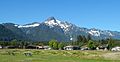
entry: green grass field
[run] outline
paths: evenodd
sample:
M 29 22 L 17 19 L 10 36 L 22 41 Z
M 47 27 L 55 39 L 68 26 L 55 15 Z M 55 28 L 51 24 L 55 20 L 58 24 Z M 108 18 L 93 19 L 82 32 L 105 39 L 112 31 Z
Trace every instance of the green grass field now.
M 0 52 L 0 62 L 120 62 L 119 57 L 120 57 L 119 52 L 102 51 L 69 51 L 53 50 L 30 50 L 14 49 L 1 49 Z M 26 56 L 25 57 L 24 52 L 31 52 L 32 54 L 32 56 Z M 14 55 L 9 55 L 8 52 L 12 52 L 16 54 Z M 116 57 L 117 58 L 112 58 L 112 57 Z M 116 53 L 118 54 L 115 54 Z

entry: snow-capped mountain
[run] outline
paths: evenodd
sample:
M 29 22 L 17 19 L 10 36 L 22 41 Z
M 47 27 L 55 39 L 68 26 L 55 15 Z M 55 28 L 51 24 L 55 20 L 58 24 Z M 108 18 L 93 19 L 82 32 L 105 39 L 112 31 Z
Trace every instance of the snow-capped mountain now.
M 66 22 L 62 22 L 58 20 L 57 20 L 53 17 L 51 17 L 47 19 L 44 23 L 52 28 L 53 27 L 58 26 L 64 30 L 65 32 L 69 30 L 68 28 L 72 25 L 71 24 Z
M 101 30 L 93 28 L 94 29 L 91 29 L 87 32 L 93 36 L 97 36 L 106 35 L 112 37 L 110 36 L 114 36 L 115 35 L 111 33 L 113 32 L 106 30 Z
M 103 39 L 111 37 L 115 39 L 119 39 L 120 37 L 120 32 L 114 31 L 105 30 L 95 29 L 96 28 L 89 29 L 77 26 L 71 23 L 66 22 L 58 20 L 53 17 L 49 17 L 49 18 L 44 21 L 45 22 L 39 23 L 41 22 L 36 22 L 28 24 L 22 25 L 7 23 L 2 24 L 2 25 L 11 30 L 15 33 L 19 35 L 28 40 L 37 41 L 47 41 L 53 39 L 55 39 L 59 41 L 69 41 L 76 40 L 76 39 L 78 35 L 82 35 L 86 36 L 90 34 L 91 35 L 93 39 Z

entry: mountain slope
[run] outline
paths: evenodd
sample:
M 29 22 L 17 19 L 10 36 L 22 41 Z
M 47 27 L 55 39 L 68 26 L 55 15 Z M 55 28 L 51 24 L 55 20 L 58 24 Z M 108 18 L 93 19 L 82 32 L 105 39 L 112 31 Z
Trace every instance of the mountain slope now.
M 69 41 L 76 40 L 76 39 L 78 35 L 82 35 L 86 36 L 90 34 L 91 35 L 93 39 L 103 39 L 111 37 L 115 39 L 119 39 L 120 37 L 120 32 L 114 31 L 105 30 L 95 29 L 96 28 L 89 29 L 81 27 L 79 27 L 71 23 L 65 22 L 60 21 L 56 19 L 53 17 L 49 17 L 49 18 L 45 20 L 45 21 L 41 23 L 37 22 L 32 23 L 23 25 L 13 24 L 8 23 L 2 24 L 6 28 L 10 30 L 15 34 L 16 38 L 27 40 L 38 41 L 48 41 L 52 39 L 55 39 L 59 41 Z
M 8 41 L 14 39 L 15 37 L 15 36 L 13 32 L 2 25 L 0 23 L 0 40 Z

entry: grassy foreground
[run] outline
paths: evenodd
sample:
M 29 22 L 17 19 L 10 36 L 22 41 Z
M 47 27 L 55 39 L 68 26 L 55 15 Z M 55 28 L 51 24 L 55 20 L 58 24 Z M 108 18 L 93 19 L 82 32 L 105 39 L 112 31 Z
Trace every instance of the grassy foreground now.
M 33 50 L 17 49 L 0 49 L 0 62 L 120 62 L 119 57 L 120 57 L 120 53 L 118 52 L 101 51 L 68 51 L 52 50 Z M 25 56 L 24 53 L 26 52 L 31 52 L 32 54 L 32 56 Z M 16 54 L 14 55 L 9 55 L 8 52 L 12 52 Z

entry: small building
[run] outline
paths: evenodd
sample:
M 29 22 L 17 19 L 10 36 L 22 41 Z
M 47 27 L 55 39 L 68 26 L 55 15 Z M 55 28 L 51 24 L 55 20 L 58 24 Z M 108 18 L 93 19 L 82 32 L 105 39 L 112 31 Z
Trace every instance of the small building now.
M 36 46 L 37 49 L 44 49 L 44 46 Z
M 81 45 L 81 50 L 90 50 L 90 48 L 86 45 L 82 46 Z
M 40 46 L 30 45 L 25 48 L 27 49 L 38 49 L 45 50 L 49 50 L 52 49 L 48 46 Z
M 0 44 L 0 49 L 2 49 L 3 48 Z
M 38 50 L 39 49 L 49 50 L 52 49 L 48 46 L 36 46 Z
M 108 50 L 108 45 L 101 45 L 103 46 L 99 46 L 95 49 L 98 50 L 106 50 L 104 51 Z
M 49 46 L 43 46 L 44 50 L 51 50 L 51 47 Z
M 30 46 L 26 46 L 26 49 L 37 49 L 39 48 L 33 45 L 28 45 Z
M 112 47 L 111 51 L 120 51 L 120 47 L 118 46 L 117 46 L 113 48 Z
M 14 46 L 7 46 L 4 48 L 9 49 L 15 49 L 20 47 Z
M 75 46 L 69 45 L 71 46 L 66 46 L 65 45 L 64 50 L 80 50 L 80 47 L 79 46 Z
M 81 50 L 89 50 L 89 48 L 87 47 L 81 47 Z

